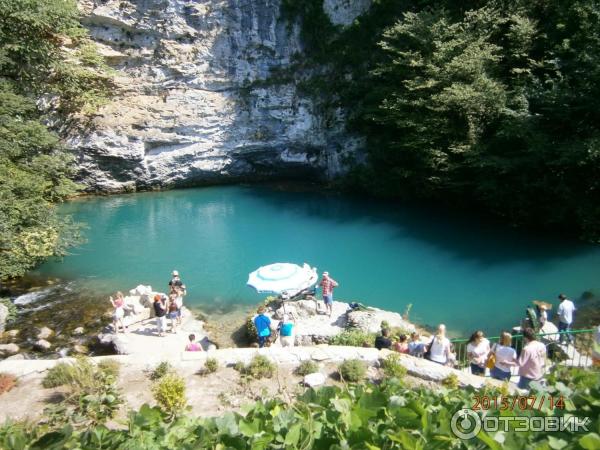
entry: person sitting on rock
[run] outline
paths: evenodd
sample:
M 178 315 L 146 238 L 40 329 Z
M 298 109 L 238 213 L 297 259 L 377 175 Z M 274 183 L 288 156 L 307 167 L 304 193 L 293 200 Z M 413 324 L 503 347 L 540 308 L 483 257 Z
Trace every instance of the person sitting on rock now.
M 403 335 L 400 335 L 398 340 L 394 345 L 394 350 L 400 353 L 408 354 L 409 353 L 409 349 L 406 335 L 402 334 Z
M 254 324 L 256 328 L 258 337 L 259 348 L 265 347 L 265 344 L 271 335 L 271 320 L 265 315 L 266 309 L 264 306 L 260 306 L 257 311 L 258 315 L 254 319 Z
M 423 357 L 425 350 L 425 344 L 421 340 L 419 333 L 415 332 L 412 332 L 410 338 L 408 345 L 408 353 L 413 356 L 418 357 Z
M 381 335 L 377 336 L 375 340 L 375 347 L 379 350 L 386 349 L 390 349 L 392 345 L 392 341 L 389 338 L 390 333 L 389 329 L 385 328 L 381 330 Z
M 202 345 L 196 342 L 195 341 L 196 338 L 194 334 L 190 334 L 188 337 L 189 339 L 189 343 L 185 346 L 185 351 L 193 351 L 191 352 L 199 351 L 203 351 Z

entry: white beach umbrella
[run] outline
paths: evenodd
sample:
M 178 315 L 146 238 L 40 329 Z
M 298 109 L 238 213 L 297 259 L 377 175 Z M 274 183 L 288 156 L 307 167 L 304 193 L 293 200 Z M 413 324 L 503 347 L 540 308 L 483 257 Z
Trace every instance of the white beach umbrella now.
M 316 268 L 312 268 L 306 263 L 302 266 L 289 263 L 274 263 L 260 268 L 249 274 L 247 285 L 254 288 L 258 293 L 281 294 L 292 296 L 299 292 L 312 286 L 317 282 L 318 277 Z

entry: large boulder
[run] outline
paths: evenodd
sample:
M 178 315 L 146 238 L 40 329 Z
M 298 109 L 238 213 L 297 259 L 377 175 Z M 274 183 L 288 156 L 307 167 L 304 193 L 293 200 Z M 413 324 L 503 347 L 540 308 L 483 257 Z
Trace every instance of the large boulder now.
M 125 336 L 120 334 L 115 334 L 107 333 L 98 335 L 99 342 L 103 345 L 110 347 L 116 354 L 126 355 L 132 353 L 130 347 L 130 343 L 129 339 Z
M 18 353 L 20 349 L 18 345 L 13 343 L 8 343 L 10 344 L 4 344 L 0 345 L 0 357 L 6 357 L 17 354 Z
M 323 385 L 325 383 L 326 379 L 325 375 L 321 374 L 323 373 L 315 373 L 309 374 L 304 377 L 303 382 L 306 386 L 311 387 L 315 387 Z
M 369 308 L 365 310 L 356 310 L 349 312 L 347 316 L 348 322 L 348 326 L 370 333 L 376 333 L 380 332 L 382 322 L 387 322 L 391 328 L 402 328 L 408 333 L 414 331 L 415 327 L 409 322 L 403 319 L 400 314 L 375 308 Z

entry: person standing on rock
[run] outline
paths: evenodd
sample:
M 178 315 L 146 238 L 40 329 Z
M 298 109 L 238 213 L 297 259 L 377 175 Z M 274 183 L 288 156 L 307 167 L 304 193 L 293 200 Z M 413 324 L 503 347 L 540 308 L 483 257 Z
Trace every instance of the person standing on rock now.
M 322 279 L 320 285 L 322 289 L 322 295 L 325 306 L 329 314 L 330 318 L 332 314 L 333 296 L 333 288 L 338 287 L 338 283 L 330 277 L 328 271 L 324 271 Z
M 168 312 L 167 316 L 171 321 L 171 333 L 177 333 L 177 327 L 179 320 L 180 315 L 180 311 L 177 302 L 177 293 L 170 293 L 169 300 L 167 308 Z
M 573 322 L 573 316 L 576 309 L 574 303 L 563 294 L 561 294 L 557 297 L 561 300 L 558 308 L 557 313 L 559 320 L 558 328 L 559 332 L 563 332 L 560 336 L 560 342 L 562 343 L 566 341 L 572 343 L 573 341 L 573 336 L 569 333 Z
M 125 326 L 123 321 L 125 312 L 124 311 L 125 304 L 123 295 L 120 291 L 116 293 L 116 298 L 114 299 L 110 295 L 109 299 L 114 309 L 113 316 L 114 330 L 117 334 L 119 330 L 118 326 L 120 323 L 123 332 L 127 332 L 127 327 Z
M 523 336 L 525 344 L 518 359 L 519 371 L 519 376 L 518 389 L 529 389 L 529 384 L 533 381 L 539 381 L 543 377 L 545 368 L 547 351 L 545 345 L 537 340 L 533 328 L 526 328 L 523 332 Z
M 294 320 L 290 318 L 289 314 L 284 314 L 282 320 L 279 325 L 279 330 L 280 340 L 282 347 L 293 347 L 295 338 L 294 339 L 294 334 L 293 330 L 294 326 Z
M 186 288 L 181 279 L 180 278 L 179 273 L 177 270 L 173 270 L 172 273 L 172 278 L 169 282 L 170 293 L 173 293 L 180 289 L 181 292 L 181 296 L 186 295 Z
M 258 315 L 254 319 L 254 324 L 256 328 L 258 337 L 259 348 L 264 347 L 266 342 L 271 335 L 271 320 L 265 315 L 266 309 L 264 306 L 260 306 L 257 311 Z
M 166 329 L 166 316 L 167 310 L 166 299 L 164 295 L 158 294 L 154 296 L 154 303 L 153 305 L 156 318 L 157 332 L 160 337 L 164 336 Z

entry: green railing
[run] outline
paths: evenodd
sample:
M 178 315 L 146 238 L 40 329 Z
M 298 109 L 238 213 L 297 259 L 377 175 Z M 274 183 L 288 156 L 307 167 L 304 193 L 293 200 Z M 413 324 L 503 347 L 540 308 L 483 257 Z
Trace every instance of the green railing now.
M 546 344 L 548 352 L 548 357 L 554 364 L 563 364 L 575 367 L 591 367 L 592 363 L 591 355 L 594 339 L 595 330 L 591 329 L 583 329 L 579 330 L 574 330 L 550 333 L 538 333 L 537 336 L 539 340 Z M 450 339 L 456 358 L 456 363 L 458 368 L 464 368 L 469 366 L 469 361 L 466 350 L 469 339 Z M 513 334 L 511 345 L 519 355 L 523 347 L 523 334 Z M 499 336 L 486 337 L 492 346 L 500 340 Z M 560 340 L 570 341 L 572 345 L 560 345 Z

